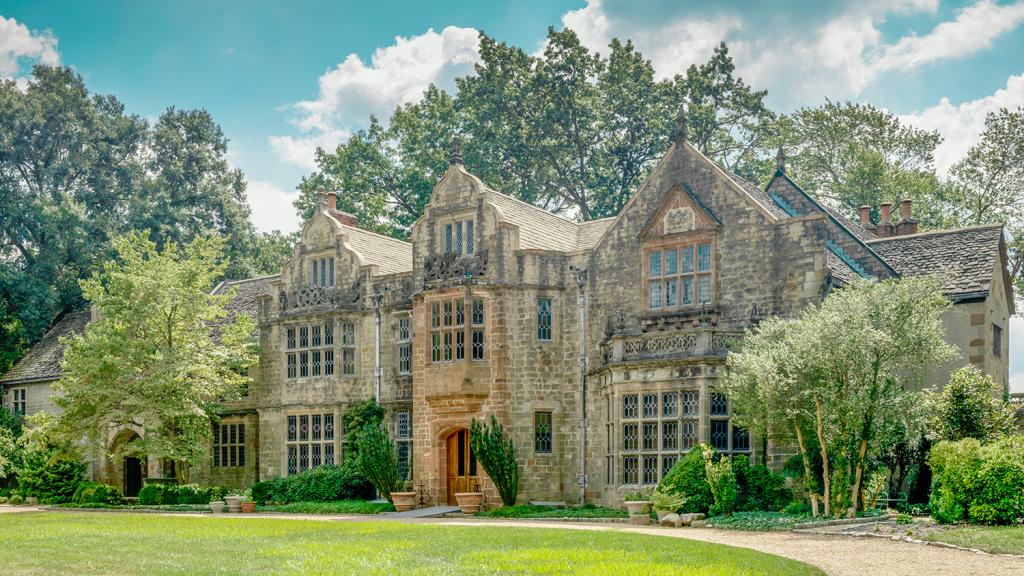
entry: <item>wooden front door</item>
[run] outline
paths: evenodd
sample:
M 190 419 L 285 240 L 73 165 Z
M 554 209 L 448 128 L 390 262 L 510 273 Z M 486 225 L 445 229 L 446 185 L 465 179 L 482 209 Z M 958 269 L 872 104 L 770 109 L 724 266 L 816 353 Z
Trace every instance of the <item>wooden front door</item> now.
M 478 489 L 477 474 L 477 463 L 469 444 L 469 430 L 461 429 L 450 434 L 447 438 L 447 504 L 456 505 L 455 493 L 474 491 Z

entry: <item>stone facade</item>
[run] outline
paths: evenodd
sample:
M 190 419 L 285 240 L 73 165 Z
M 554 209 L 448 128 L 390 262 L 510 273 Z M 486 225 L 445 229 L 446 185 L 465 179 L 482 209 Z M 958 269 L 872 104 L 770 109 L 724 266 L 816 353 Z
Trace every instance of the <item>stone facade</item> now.
M 258 318 L 260 358 L 248 396 L 229 407 L 218 426 L 244 426 L 244 441 L 227 433 L 213 449 L 219 459 L 192 471 L 197 482 L 237 486 L 343 460 L 341 414 L 354 403 L 376 397 L 386 407 L 388 427 L 410 469 L 409 480 L 427 503 L 451 503 L 454 492 L 481 488 L 494 503 L 498 495 L 464 444 L 471 420 L 497 418 L 510 433 L 522 461 L 522 499 L 579 502 L 583 479 L 587 500 L 617 505 L 625 491 L 656 483 L 683 453 L 704 441 L 723 451 L 779 464 L 786 448 L 762 444 L 731 423 L 728 400 L 714 390 L 730 346 L 743 331 L 769 315 L 792 316 L 858 276 L 880 278 L 928 272 L 916 258 L 901 260 L 901 253 L 935 241 L 926 235 L 882 237 L 824 207 L 786 176 L 783 164 L 764 189 L 724 171 L 680 138 L 675 142 L 628 204 L 613 218 L 584 223 L 571 222 L 491 190 L 454 158 L 407 243 L 361 230 L 354 218 L 335 209 L 334 194 L 325 195 L 304 227 L 291 259 L 279 276 L 226 283 L 217 290 L 237 290 L 236 310 Z M 941 242 L 978 241 L 988 256 L 982 272 L 966 268 L 953 274 L 969 287 L 952 284 L 948 295 L 957 303 L 947 317 L 948 337 L 965 351 L 962 361 L 977 364 L 1002 382 L 1007 380 L 1006 331 L 1012 304 L 1002 231 L 955 232 Z M 954 365 L 935 370 L 932 380 L 940 384 Z M 167 474 L 151 463 L 150 476 Z

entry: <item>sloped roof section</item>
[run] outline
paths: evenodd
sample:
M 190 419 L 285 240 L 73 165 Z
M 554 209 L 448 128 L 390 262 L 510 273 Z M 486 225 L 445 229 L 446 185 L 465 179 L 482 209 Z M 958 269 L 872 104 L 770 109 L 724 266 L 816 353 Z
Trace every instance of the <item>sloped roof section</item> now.
M 385 275 L 412 271 L 412 245 L 407 242 L 354 227 L 342 224 L 342 227 L 347 238 L 347 244 L 360 255 L 365 264 L 377 266 L 379 275 Z
M 931 232 L 873 240 L 869 241 L 869 245 L 902 275 L 935 275 L 942 279 L 945 294 L 953 301 L 986 297 L 991 288 L 996 258 L 999 253 L 1002 239 L 1002 225 L 991 225 Z
M 269 294 L 269 288 L 271 283 L 280 279 L 280 274 L 247 279 L 223 281 L 212 291 L 212 295 L 223 295 L 234 289 L 235 293 L 234 297 L 225 304 L 228 316 L 215 324 L 214 328 L 233 318 L 239 313 L 248 314 L 255 320 L 258 310 L 258 299 L 261 295 Z
M 744 178 L 730 171 L 723 169 L 731 180 L 756 201 L 776 217 L 781 218 L 786 218 L 790 215 L 776 203 L 767 192 Z
M 84 331 L 90 319 L 90 311 L 66 313 L 45 335 L 42 339 L 31 348 L 28 353 L 17 362 L 14 367 L 0 378 L 0 383 L 9 384 L 38 381 L 57 380 L 61 373 L 60 365 L 65 347 L 60 342 L 60 338 L 74 336 Z
M 616 218 L 609 217 L 601 219 L 583 222 L 578 224 L 578 229 L 577 250 L 583 250 L 589 249 L 596 245 L 599 240 L 612 224 Z
M 551 213 L 543 209 L 492 190 L 487 189 L 487 199 L 501 210 L 505 220 L 519 228 L 520 248 L 561 251 L 567 252 L 577 249 L 578 224 Z

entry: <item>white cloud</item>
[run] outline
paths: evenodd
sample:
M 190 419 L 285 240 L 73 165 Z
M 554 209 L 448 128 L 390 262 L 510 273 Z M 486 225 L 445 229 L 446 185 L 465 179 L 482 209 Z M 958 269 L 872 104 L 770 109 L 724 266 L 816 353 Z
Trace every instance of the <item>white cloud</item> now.
M 251 219 L 257 230 L 264 232 L 275 230 L 288 233 L 298 230 L 301 225 L 295 209 L 292 204 L 299 194 L 295 191 L 287 191 L 272 182 L 256 180 L 249 180 L 247 184 L 247 194 L 252 213 Z
M 366 124 L 368 117 L 373 114 L 386 118 L 396 106 L 417 101 L 430 83 L 449 89 L 454 88 L 454 78 L 472 73 L 474 64 L 479 61 L 478 49 L 478 33 L 476 29 L 448 26 L 439 33 L 431 29 L 421 35 L 406 38 L 397 36 L 393 45 L 376 49 L 368 65 L 357 54 L 350 54 L 339 65 L 319 77 L 319 94 L 315 100 L 299 102 L 289 107 L 296 115 L 292 123 L 301 131 L 301 136 L 271 136 L 271 144 L 285 161 L 305 167 L 311 167 L 316 146 L 334 146 L 353 130 Z
M 929 34 L 920 37 L 913 35 L 905 37 L 885 48 L 883 53 L 876 63 L 879 71 L 898 70 L 908 70 L 940 60 L 964 58 L 991 46 L 992 40 L 1017 27 L 1024 19 L 1024 2 L 1007 5 L 998 5 L 989 0 L 984 0 L 959 10 L 954 20 L 938 24 Z
M 642 19 L 630 7 L 614 0 L 591 0 L 585 7 L 563 14 L 562 23 L 576 31 L 582 43 L 592 49 L 604 51 L 612 38 L 630 38 L 642 53 L 652 60 L 659 78 L 686 71 L 687 66 L 705 61 L 719 42 L 727 41 L 741 77 L 756 88 L 768 88 L 773 107 L 817 104 L 825 97 L 837 99 L 855 96 L 887 73 L 906 73 L 936 62 L 965 58 L 991 46 L 993 40 L 1024 23 L 1024 1 L 1002 6 L 990 0 L 981 0 L 956 12 L 951 20 L 937 23 L 926 35 L 910 34 L 887 42 L 880 27 L 890 15 L 937 14 L 938 0 L 875 1 L 844 4 L 836 7 L 823 4 L 818 10 L 787 13 L 774 5 L 754 4 L 742 8 L 730 2 L 689 10 L 682 4 L 676 13 L 661 13 L 658 19 Z
M 1024 106 L 1024 75 L 1016 75 L 1008 78 L 1005 88 L 1000 89 L 988 96 L 956 105 L 952 104 L 948 98 L 942 98 L 939 103 L 922 111 L 900 116 L 902 121 L 926 130 L 936 130 L 943 136 L 944 140 L 937 149 L 935 155 L 936 170 L 942 175 L 946 174 L 951 166 L 965 156 L 968 149 L 979 141 L 986 115 L 1003 107 L 1013 109 L 1019 106 Z
M 57 48 L 57 39 L 48 31 L 30 31 L 28 27 L 12 18 L 6 18 L 0 15 L 0 78 L 17 78 L 23 75 L 31 64 L 37 62 L 42 64 L 55 66 L 60 64 L 60 58 Z

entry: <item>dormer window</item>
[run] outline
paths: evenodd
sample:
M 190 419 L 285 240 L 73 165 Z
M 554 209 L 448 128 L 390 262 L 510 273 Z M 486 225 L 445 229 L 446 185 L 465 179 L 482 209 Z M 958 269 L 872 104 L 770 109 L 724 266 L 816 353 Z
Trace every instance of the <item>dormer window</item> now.
M 474 254 L 474 224 L 473 220 L 465 220 L 448 223 L 444 225 L 444 240 L 445 254 L 470 255 Z
M 647 250 L 646 255 L 647 309 L 654 311 L 671 311 L 704 304 L 711 304 L 714 299 L 713 243 L 705 240 L 672 246 L 670 245 Z
M 335 264 L 334 257 L 323 257 L 310 259 L 310 285 L 322 287 L 334 287 L 334 274 Z

